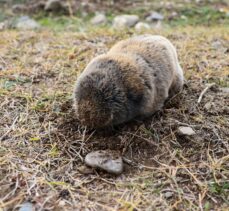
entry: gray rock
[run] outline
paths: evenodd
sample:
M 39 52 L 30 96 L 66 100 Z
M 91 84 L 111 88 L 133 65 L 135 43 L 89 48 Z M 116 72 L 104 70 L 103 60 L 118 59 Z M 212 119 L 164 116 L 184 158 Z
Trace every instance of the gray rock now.
M 91 167 L 101 169 L 110 173 L 115 174 L 117 175 L 122 173 L 123 171 L 123 163 L 122 158 L 118 153 L 114 151 L 109 151 L 101 150 L 99 151 L 95 151 L 90 153 L 86 155 L 85 160 L 86 165 L 90 166 Z
M 151 28 L 149 24 L 142 22 L 140 22 L 135 25 L 135 29 L 136 31 L 140 31 L 147 30 Z
M 164 197 L 167 199 L 171 198 L 173 196 L 173 192 L 165 192 Z
M 100 13 L 96 15 L 91 19 L 91 22 L 90 20 L 91 24 L 95 25 L 99 25 L 104 24 L 107 22 L 107 19 L 105 15 Z
M 59 0 L 48 0 L 45 5 L 45 8 L 43 8 L 47 11 L 51 11 L 55 12 L 66 11 L 66 8 L 67 10 L 65 3 L 64 5 L 63 1 Z
M 157 12 L 154 11 L 152 12 L 146 17 L 146 21 L 151 22 L 158 21 L 162 21 L 164 18 L 165 17 L 161 14 Z
M 67 203 L 63 200 L 60 200 L 58 203 L 58 204 L 60 207 L 64 207 L 66 204 Z
M 217 49 L 222 47 L 222 45 L 221 41 L 217 40 L 213 42 L 211 43 L 213 44 L 211 44 L 214 49 Z
M 114 19 L 113 23 L 113 27 L 116 29 L 122 29 L 132 27 L 139 21 L 139 17 L 136 15 L 119 15 L 121 16 L 116 16 Z
M 21 204 L 19 210 L 20 211 L 34 211 L 33 204 L 29 202 L 24 202 L 26 203 Z
M 6 27 L 6 23 L 4 22 L 0 22 L 0 31 L 4 30 Z
M 7 29 L 12 28 L 13 22 L 10 18 L 9 20 L 6 20 L 2 22 L 0 22 L 0 31 Z
M 188 17 L 184 15 L 182 15 L 179 17 L 183 20 L 188 20 Z
M 12 6 L 12 10 L 14 13 L 18 13 L 26 11 L 27 8 L 26 7 L 24 4 L 15 4 Z
M 168 16 L 168 19 L 171 20 L 176 19 L 174 18 L 178 17 L 178 13 L 175 11 L 171 12 Z
M 223 106 L 223 111 L 225 114 L 229 114 L 229 106 L 225 106 L 224 108 Z
M 38 23 L 34 20 L 27 16 L 23 16 L 19 18 L 18 19 L 16 22 L 15 28 L 16 27 L 18 29 L 23 30 L 27 30 L 36 29 L 40 28 L 40 24 Z
M 188 127 L 182 126 L 178 128 L 178 132 L 180 135 L 191 136 L 196 134 L 194 130 L 190 127 Z
M 213 49 L 214 49 L 223 53 L 225 53 L 229 50 L 228 49 L 225 45 L 224 47 L 224 43 L 222 41 L 218 40 L 215 41 L 211 43 L 213 44 L 211 44 Z
M 205 110 L 209 111 L 207 110 L 211 109 L 212 105 L 212 103 L 211 102 L 207 102 L 204 106 Z
M 229 87 L 224 87 L 220 88 L 220 91 L 224 93 L 229 94 Z

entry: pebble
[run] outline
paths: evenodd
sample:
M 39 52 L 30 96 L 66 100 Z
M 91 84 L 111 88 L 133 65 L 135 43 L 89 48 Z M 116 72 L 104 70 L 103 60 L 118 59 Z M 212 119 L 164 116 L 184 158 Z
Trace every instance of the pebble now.
M 43 8 L 47 11 L 51 11 L 55 12 L 66 11 L 66 7 L 63 3 L 63 1 L 59 0 L 48 0 L 45 5 L 45 8 Z
M 139 17 L 136 15 L 118 15 L 120 16 L 116 16 L 114 19 L 113 23 L 113 27 L 116 29 L 122 29 L 132 27 L 139 21 Z
M 58 205 L 62 207 L 66 205 L 65 201 L 64 200 L 60 200 L 58 204 Z
M 26 203 L 21 204 L 19 210 L 20 211 L 34 211 L 33 206 L 33 204 L 29 202 L 24 202 Z
M 173 196 L 173 192 L 165 192 L 164 197 L 167 199 L 171 198 Z
M 27 16 L 23 16 L 17 19 L 19 20 L 16 21 L 16 25 L 14 26 L 18 29 L 25 30 L 37 29 L 40 28 L 40 24 L 38 23 L 34 20 Z
M 123 162 L 122 158 L 118 153 L 114 151 L 104 150 L 100 150 L 98 151 L 94 151 L 86 155 L 85 160 L 86 165 L 90 166 L 91 167 L 101 169 L 109 173 L 118 175 L 122 173 L 123 171 Z
M 15 4 L 12 6 L 12 10 L 14 13 L 18 13 L 26 11 L 27 8 L 26 7 L 24 4 Z
M 220 88 L 220 90 L 221 92 L 229 94 L 229 87 L 224 87 Z
M 135 25 L 135 29 L 136 31 L 140 31 L 147 30 L 151 28 L 149 24 L 142 22 L 140 22 Z
M 219 40 L 215 40 L 217 41 L 212 42 L 212 44 L 211 44 L 213 49 L 218 50 L 216 51 L 221 51 L 222 53 L 226 53 L 228 50 L 228 48 L 224 46 L 224 44 Z
M 161 14 L 157 12 L 153 11 L 146 17 L 146 21 L 151 22 L 158 21 L 162 21 L 164 18 L 165 17 Z
M 191 136 L 196 134 L 194 130 L 190 127 L 186 127 L 182 126 L 178 128 L 178 133 L 181 135 Z
M 100 13 L 96 15 L 91 19 L 90 23 L 91 21 L 91 24 L 96 25 L 101 25 L 106 23 L 107 21 L 107 19 L 105 15 L 101 13 Z
M 207 102 L 204 106 L 204 108 L 208 111 L 210 108 L 211 110 L 212 104 L 211 102 Z
M 6 27 L 6 26 L 5 22 L 0 22 L 0 31 L 4 30 Z
M 218 48 L 222 47 L 222 43 L 218 40 L 215 41 L 211 43 L 213 44 L 211 44 L 214 49 L 218 49 Z
M 176 19 L 174 18 L 178 17 L 178 13 L 175 11 L 173 11 L 170 15 L 169 13 L 168 19 L 171 20 Z

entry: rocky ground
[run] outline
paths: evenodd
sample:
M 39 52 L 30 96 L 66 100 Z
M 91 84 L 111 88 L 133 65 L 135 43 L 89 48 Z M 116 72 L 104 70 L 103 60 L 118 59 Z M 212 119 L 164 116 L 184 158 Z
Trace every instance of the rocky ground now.
M 122 1 L 118 0 L 110 1 L 102 0 L 98 1 L 88 0 L 67 1 L 59 0 L 12 0 L 10 1 L 0 1 L 0 30 L 13 28 L 20 29 L 26 29 L 51 28 L 55 30 L 59 30 L 80 31 L 87 31 L 88 28 L 94 27 L 125 28 L 135 28 L 135 30 L 140 31 L 147 29 L 159 29 L 173 26 L 198 25 L 203 25 L 207 26 L 219 24 L 220 25 L 225 25 L 229 24 L 229 3 L 223 0 L 205 1 L 200 0 L 196 1 L 192 1 L 188 0 L 184 1 L 169 1 L 165 0 L 161 1 L 157 0 L 152 1 L 150 0 L 144 1 L 132 0 Z
M 118 10 L 113 18 L 105 13 L 106 24 L 102 21 L 94 27 L 94 14 L 89 17 L 80 19 L 66 16 L 56 17 L 42 16 L 38 18 L 26 12 L 28 17 L 21 21 L 33 20 L 36 27 L 31 30 L 25 27 L 19 28 L 14 25 L 4 26 L 0 32 L 0 183 L 0 210 L 16 210 L 21 207 L 28 210 L 175 210 L 228 210 L 229 206 L 229 99 L 229 29 L 227 23 L 225 5 L 216 3 L 217 7 L 223 8 L 224 19 L 220 16 L 210 22 L 204 22 L 206 16 L 202 17 L 203 24 L 199 24 L 181 21 L 171 22 L 162 10 L 150 10 L 146 16 L 141 16 L 136 10 L 130 14 L 135 21 L 133 25 L 118 26 L 118 31 L 114 26 L 117 15 L 122 24 L 126 23 L 123 19 L 127 13 Z M 143 33 L 160 34 L 171 40 L 177 48 L 179 57 L 187 81 L 182 92 L 168 101 L 162 111 L 143 121 L 134 121 L 118 127 L 111 131 L 98 131 L 88 130 L 80 125 L 75 117 L 72 105 L 72 90 L 77 77 L 91 59 L 98 55 L 107 51 L 115 42 L 134 35 Z M 113 175 L 101 170 L 86 167 L 84 160 L 87 154 L 97 150 L 109 150 L 122 157 L 123 166 L 119 169 L 122 173 L 118 175 Z M 149 26 L 138 29 L 134 28 L 140 21 Z M 153 14 L 158 20 L 148 20 Z M 105 19 L 100 11 L 100 20 Z M 17 25 L 19 16 L 14 16 Z M 12 19 L 3 19 L 4 23 Z M 64 22 L 55 22 L 55 18 Z M 156 27 L 155 22 L 162 24 Z

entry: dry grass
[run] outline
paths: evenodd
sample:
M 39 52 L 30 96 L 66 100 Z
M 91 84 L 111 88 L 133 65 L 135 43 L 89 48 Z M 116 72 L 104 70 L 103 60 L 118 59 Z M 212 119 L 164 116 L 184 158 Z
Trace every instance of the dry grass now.
M 222 92 L 220 86 L 228 86 L 229 64 L 228 54 L 229 46 L 229 29 L 221 27 L 215 28 L 188 28 L 178 29 L 158 32 L 169 38 L 177 47 L 181 63 L 187 79 L 187 83 L 183 91 L 167 103 L 163 111 L 142 122 L 135 121 L 117 128 L 113 132 L 95 131 L 88 131 L 80 126 L 75 118 L 72 108 L 72 91 L 77 75 L 94 56 L 103 53 L 115 42 L 133 34 L 131 33 L 114 32 L 104 29 L 85 34 L 44 31 L 36 32 L 24 32 L 8 31 L 0 32 L 0 145 L 0 210 L 16 210 L 21 203 L 31 201 L 38 210 L 141 210 L 229 210 L 229 124 L 228 93 Z M 113 149 L 121 152 L 126 161 L 124 173 L 120 176 L 116 177 L 97 171 L 84 168 L 83 159 L 88 152 L 98 149 Z M 195 137 L 182 137 L 177 134 L 177 128 L 182 125 L 190 125 L 196 133 Z M 200 104 L 196 104 L 200 94 L 209 82 L 217 83 L 206 92 Z

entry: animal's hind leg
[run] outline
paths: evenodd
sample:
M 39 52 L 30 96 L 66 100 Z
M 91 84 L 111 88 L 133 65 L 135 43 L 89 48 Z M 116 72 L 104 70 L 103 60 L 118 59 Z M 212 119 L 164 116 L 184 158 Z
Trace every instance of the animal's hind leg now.
M 173 97 L 175 95 L 181 91 L 183 87 L 184 81 L 183 76 L 183 72 L 180 66 L 179 65 L 179 69 L 176 74 L 173 81 L 171 87 L 170 85 L 169 94 L 169 98 Z

